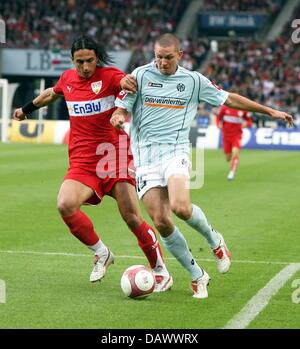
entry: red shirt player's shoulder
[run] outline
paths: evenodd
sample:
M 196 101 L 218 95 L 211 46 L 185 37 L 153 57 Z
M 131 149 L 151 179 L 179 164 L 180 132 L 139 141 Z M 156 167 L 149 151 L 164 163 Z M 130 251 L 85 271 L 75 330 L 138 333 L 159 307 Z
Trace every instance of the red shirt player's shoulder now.
M 104 67 L 97 67 L 97 70 L 94 79 L 97 79 L 102 80 L 103 84 L 107 85 L 107 83 L 110 87 L 110 89 L 116 97 L 119 92 L 120 92 L 120 82 L 122 78 L 126 75 L 124 72 L 119 69 L 115 67 L 106 66 Z
M 237 110 L 229 107 L 228 106 L 224 106 L 224 112 L 229 113 L 227 114 L 235 115 L 237 112 Z
M 61 81 L 59 82 L 65 83 L 66 81 L 73 80 L 77 78 L 77 73 L 75 69 L 67 69 L 69 70 L 65 70 L 61 75 L 59 80 Z
M 75 69 L 69 69 L 67 70 L 66 70 L 61 74 L 59 79 L 53 88 L 54 92 L 58 94 L 64 94 L 64 87 L 69 81 L 74 79 L 75 77 L 76 79 L 76 73 Z
M 66 79 L 71 78 L 75 78 L 77 77 L 77 73 L 75 69 L 69 69 L 65 70 L 61 75 L 61 78 Z
M 219 113 L 225 113 L 226 111 L 227 109 L 228 111 L 228 107 L 225 105 L 221 105 L 219 109 Z

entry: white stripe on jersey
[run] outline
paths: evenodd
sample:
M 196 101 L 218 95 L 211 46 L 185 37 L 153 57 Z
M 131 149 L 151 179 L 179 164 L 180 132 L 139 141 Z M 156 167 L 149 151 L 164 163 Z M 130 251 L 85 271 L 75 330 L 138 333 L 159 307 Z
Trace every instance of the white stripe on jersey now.
M 89 101 L 66 101 L 70 117 L 71 116 L 90 116 L 102 113 L 114 108 L 115 95 L 111 95 L 109 96 Z
M 229 115 L 225 116 L 224 115 L 223 120 L 230 123 L 238 124 L 242 124 L 242 120 L 240 118 L 232 116 L 227 116 Z

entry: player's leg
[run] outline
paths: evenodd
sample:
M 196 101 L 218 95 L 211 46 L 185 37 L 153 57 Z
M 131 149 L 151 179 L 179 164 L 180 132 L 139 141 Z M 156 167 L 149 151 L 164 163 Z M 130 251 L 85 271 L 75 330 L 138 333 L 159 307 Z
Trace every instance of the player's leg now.
M 209 281 L 209 276 L 197 263 L 193 257 L 189 249 L 185 238 L 178 228 L 173 223 L 171 216 L 171 210 L 168 198 L 168 193 L 166 188 L 156 187 L 148 190 L 143 196 L 143 203 L 155 226 L 159 231 L 164 245 L 169 251 L 190 274 L 192 281 L 192 287 L 195 298 L 207 298 L 208 296 L 206 287 Z
M 232 155 L 232 149 L 231 138 L 227 136 L 226 138 L 223 134 L 223 150 L 225 158 L 225 159 L 228 163 L 231 159 Z
M 220 244 L 220 238 L 215 230 L 211 226 L 208 222 L 206 217 L 204 213 L 201 208 L 196 205 L 191 203 L 190 199 L 189 182 L 189 178 L 183 175 L 171 175 L 168 180 L 168 191 L 170 204 L 172 212 L 178 217 L 185 221 L 188 225 L 202 234 L 205 238 L 212 249 L 217 248 Z
M 223 145 L 224 155 L 227 162 L 230 162 L 232 158 L 232 137 L 223 137 Z M 235 174 L 230 171 L 228 174 L 227 179 L 229 180 L 233 179 L 234 175 Z
M 241 142 L 241 135 L 236 135 L 232 140 L 232 149 L 231 151 L 232 155 L 231 162 L 230 171 L 227 178 L 229 180 L 233 180 L 238 166 L 239 161 L 239 157 Z
M 105 244 L 104 244 L 95 231 L 92 221 L 80 209 L 81 205 L 89 199 L 95 192 L 89 187 L 78 181 L 70 179 L 66 179 L 62 184 L 58 194 L 57 202 L 57 206 L 60 214 L 65 223 L 69 228 L 73 235 L 95 253 L 95 265 L 90 277 L 90 281 L 92 282 L 101 280 L 104 276 L 107 266 L 113 262 L 113 256 Z
M 121 216 L 131 230 L 135 235 L 138 241 L 138 244 L 143 251 L 148 260 L 151 267 L 160 285 L 156 287 L 156 291 L 164 291 L 170 288 L 172 285 L 170 281 L 171 277 L 165 265 L 161 249 L 154 230 L 142 217 L 139 205 L 135 187 L 131 184 L 125 181 L 119 181 L 114 186 L 110 194 L 116 199 Z M 161 281 L 165 281 L 165 283 L 161 285 Z
M 135 187 L 129 183 L 124 181 L 116 183 L 111 192 L 112 196 L 116 199 L 120 213 L 123 219 L 132 232 L 134 233 L 138 240 L 138 244 L 142 249 L 147 257 L 152 268 L 154 268 L 158 265 L 163 261 L 163 259 L 154 229 L 145 221 L 141 214 Z M 153 253 L 151 256 L 151 250 Z
M 230 161 L 232 157 L 232 153 L 230 152 L 228 153 L 224 153 L 225 159 L 228 163 Z
M 168 193 L 171 210 L 180 218 L 184 220 L 188 225 L 203 235 L 211 248 L 216 258 L 219 272 L 224 273 L 228 271 L 230 266 L 230 255 L 223 238 L 220 233 L 216 232 L 209 223 L 203 211 L 196 205 L 191 203 L 190 199 L 189 182 L 189 174 L 184 172 L 184 168 L 180 172 L 180 163 L 175 161 L 170 165 L 167 171 L 168 181 Z M 176 170 L 179 174 L 175 174 Z
M 232 171 L 236 172 L 238 165 L 239 162 L 240 148 L 239 144 L 235 145 L 237 146 L 233 146 L 232 152 L 232 156 L 231 169 Z

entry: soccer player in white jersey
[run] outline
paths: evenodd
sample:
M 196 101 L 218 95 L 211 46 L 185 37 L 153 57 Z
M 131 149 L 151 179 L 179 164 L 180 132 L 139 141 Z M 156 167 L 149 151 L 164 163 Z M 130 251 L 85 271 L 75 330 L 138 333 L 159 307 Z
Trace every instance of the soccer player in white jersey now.
M 231 259 L 229 251 L 221 234 L 212 228 L 201 208 L 190 202 L 189 181 L 189 134 L 191 123 L 195 116 L 199 102 L 204 101 L 216 106 L 225 105 L 233 108 L 257 112 L 269 115 L 274 118 L 287 121 L 290 126 L 293 122 L 291 115 L 266 107 L 237 94 L 224 91 L 198 72 L 189 71 L 178 65 L 182 55 L 178 38 L 172 34 L 164 34 L 156 40 L 154 48 L 155 58 L 154 62 L 138 68 L 133 71 L 138 87 L 137 93 L 131 94 L 121 91 L 115 103 L 118 108 L 112 115 L 111 120 L 112 125 L 117 128 L 122 128 L 127 112 L 132 112 L 131 133 L 131 145 L 135 163 L 138 195 L 142 200 L 146 209 L 160 233 L 165 246 L 191 275 L 192 282 L 193 298 L 208 298 L 207 287 L 210 277 L 197 263 L 190 252 L 185 238 L 180 230 L 174 224 L 172 218 L 172 212 L 205 237 L 216 258 L 218 272 L 225 273 L 230 269 Z

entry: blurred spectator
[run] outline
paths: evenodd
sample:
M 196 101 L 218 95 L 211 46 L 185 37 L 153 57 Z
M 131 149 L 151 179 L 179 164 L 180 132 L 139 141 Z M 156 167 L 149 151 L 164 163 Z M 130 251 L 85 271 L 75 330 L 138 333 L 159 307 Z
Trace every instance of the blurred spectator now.
M 155 38 L 165 32 L 174 32 L 179 22 L 181 17 L 191 0 L 147 0 L 143 1 L 135 0 L 89 0 L 85 1 L 67 0 L 40 0 L 32 2 L 26 2 L 22 0 L 14 0 L 7 2 L 0 2 L 0 18 L 4 19 L 7 25 L 7 38 L 6 47 L 13 48 L 64 49 L 68 49 L 75 37 L 83 33 L 95 37 L 100 41 L 105 42 L 109 50 L 117 50 L 130 49 L 134 52 L 132 61 L 128 71 L 151 60 L 153 50 L 151 46 Z M 188 69 L 195 69 L 199 66 L 207 51 L 208 43 L 200 39 L 190 40 L 185 39 L 183 43 L 184 56 L 181 64 Z
M 149 62 L 152 58 L 154 39 L 164 32 L 174 32 L 184 12 L 191 0 L 88 0 L 84 1 L 74 0 L 38 0 L 31 2 L 19 0 L 0 1 L 0 18 L 5 20 L 7 27 L 7 38 L 6 47 L 15 48 L 68 49 L 74 38 L 83 33 L 96 37 L 100 41 L 105 42 L 109 50 L 118 50 L 129 49 L 133 50 L 133 57 L 127 70 L 131 71 L 136 67 Z M 300 125 L 300 46 L 293 43 L 290 39 L 292 32 L 291 23 L 288 23 L 283 32 L 274 42 L 264 43 L 245 38 L 237 40 L 222 41 L 218 43 L 219 51 L 213 54 L 204 73 L 207 77 L 219 84 L 226 90 L 233 88 L 239 93 L 264 104 L 288 111 L 297 117 L 296 125 Z M 204 0 L 204 10 L 241 11 L 266 11 L 274 17 L 284 2 L 280 0 Z M 210 43 L 208 38 L 193 38 L 183 39 L 181 45 L 184 52 L 181 64 L 185 68 L 195 70 L 202 64 L 209 49 Z M 292 17 L 300 19 L 300 8 Z M 260 117 L 256 124 L 264 123 Z
M 210 124 L 210 113 L 205 107 L 203 103 L 200 103 L 198 109 L 196 119 L 198 128 L 207 128 Z
M 234 88 L 239 93 L 271 107 L 286 111 L 293 115 L 298 111 L 300 87 L 300 46 L 293 43 L 290 38 L 292 33 L 291 23 L 288 23 L 281 35 L 273 42 L 259 42 L 252 39 L 242 39 L 233 41 L 223 41 L 218 44 L 219 49 L 217 53 L 213 53 L 209 63 L 204 72 L 207 77 L 219 84 L 226 90 Z M 256 119 L 254 114 L 254 122 L 258 125 L 266 123 L 262 118 Z M 300 14 L 300 7 L 295 14 L 295 18 L 299 18 Z
M 253 11 L 266 11 L 270 12 L 273 16 L 276 15 L 280 7 L 284 0 L 225 0 L 227 1 L 221 0 L 204 0 L 204 4 L 203 9 L 211 11 Z

